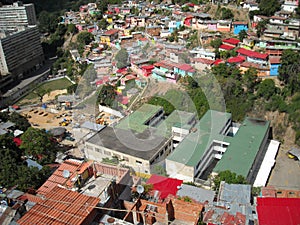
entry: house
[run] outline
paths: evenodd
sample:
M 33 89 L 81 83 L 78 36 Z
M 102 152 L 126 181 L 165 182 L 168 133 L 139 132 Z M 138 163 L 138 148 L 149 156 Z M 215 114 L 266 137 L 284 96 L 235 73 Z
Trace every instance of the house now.
M 223 38 L 222 43 L 233 47 L 237 47 L 240 42 L 240 40 L 235 38 L 226 38 L 228 39 L 224 39 Z
M 206 180 L 208 175 L 217 173 L 220 171 L 229 170 L 245 177 L 249 183 L 253 183 L 255 179 L 257 170 L 260 167 L 259 160 L 265 151 L 266 142 L 268 138 L 270 122 L 246 117 L 242 126 L 232 122 L 230 113 L 223 113 L 212 110 L 208 110 L 198 123 L 195 126 L 194 132 L 188 134 L 185 138 L 166 159 L 166 168 L 167 174 L 171 177 L 188 181 L 196 181 L 198 178 Z M 245 142 L 253 144 L 245 146 Z M 251 141 L 253 139 L 257 140 L 255 142 Z M 208 167 L 211 170 L 207 171 Z M 242 155 L 245 157 L 240 157 Z
M 215 60 L 215 53 L 212 51 L 207 49 L 201 48 L 197 47 L 199 48 L 195 48 L 189 51 L 192 56 L 192 57 L 197 58 L 204 58 L 208 59 Z
M 245 1 L 243 4 L 243 8 L 246 9 L 248 9 L 250 11 L 259 10 L 258 3 L 257 3 L 254 1 Z
M 124 201 L 124 205 L 125 209 L 130 210 L 123 219 L 124 221 L 128 221 L 135 224 L 141 223 L 145 223 L 150 225 L 159 224 L 167 224 L 172 220 L 171 224 L 175 224 L 194 225 L 198 223 L 200 219 L 201 212 L 203 212 L 204 206 L 202 203 L 192 202 L 185 201 L 184 199 L 180 199 L 173 197 L 169 197 L 166 201 L 162 202 L 157 202 L 150 200 L 139 199 L 135 202 L 131 201 Z
M 233 22 L 233 33 L 234 35 L 238 35 L 242 30 L 248 31 L 248 23 L 246 22 L 240 21 L 237 21 Z
M 275 76 L 279 75 L 279 74 L 278 70 L 281 64 L 280 61 L 281 57 L 279 56 L 274 56 L 269 58 L 270 68 L 270 76 Z
M 281 5 L 282 10 L 285 11 L 289 12 L 294 13 L 297 8 L 299 3 L 298 0 L 286 0 L 283 2 L 285 3 Z
M 249 70 L 251 68 L 255 68 L 257 72 L 257 77 L 269 77 L 270 75 L 270 69 L 268 65 L 263 65 L 256 63 L 245 61 L 239 65 L 239 69 L 243 75 L 247 70 Z
M 231 30 L 231 26 L 232 22 L 230 21 L 222 20 L 218 20 L 217 25 L 217 31 L 222 32 L 230 32 Z
M 87 162 L 85 162 L 78 160 L 73 159 L 69 159 L 69 160 L 64 161 L 59 167 L 48 179 L 37 191 L 37 196 L 45 196 L 53 190 L 55 186 L 61 185 L 65 187 L 66 188 L 71 189 L 76 187 L 76 185 L 82 185 L 84 181 L 86 181 L 92 174 L 92 163 L 91 161 Z
M 159 37 L 160 35 L 161 30 L 162 30 L 161 26 L 157 26 L 156 25 L 152 26 L 147 26 L 145 29 L 146 34 L 148 34 L 154 37 Z
M 221 44 L 219 47 L 219 51 L 227 51 L 232 50 L 236 47 L 234 47 L 230 45 L 225 44 Z
M 181 25 L 182 27 L 183 23 L 184 22 L 180 21 L 173 20 L 169 22 L 168 25 L 168 29 L 170 33 L 173 33 L 175 29 L 179 29 Z
M 300 198 L 300 190 L 292 190 L 288 189 L 278 188 L 272 186 L 268 186 L 266 187 L 262 187 L 261 190 L 261 197 L 281 198 Z
M 246 60 L 245 57 L 241 56 L 237 56 L 235 57 L 231 57 L 227 59 L 227 63 L 232 64 L 234 64 L 238 65 L 242 63 Z
M 16 222 L 20 225 L 37 224 L 43 223 L 46 224 L 56 224 L 60 225 L 67 224 L 79 225 L 86 224 L 91 224 L 96 217 L 99 212 L 96 206 L 97 206 L 100 201 L 100 199 L 96 197 L 91 197 L 81 194 L 77 192 L 65 189 L 61 187 L 56 186 L 48 193 L 45 196 L 42 200 L 37 203 L 23 216 Z
M 284 24 L 284 23 L 286 19 L 285 17 L 275 16 L 271 16 L 269 19 L 269 23 L 272 24 Z
M 256 200 L 257 204 L 256 209 L 258 217 L 258 220 L 259 224 L 271 225 L 292 224 L 299 224 L 300 222 L 300 214 L 299 210 L 300 204 L 300 198 L 283 198 L 261 197 L 257 197 Z
M 213 65 L 215 61 L 215 60 L 204 58 L 192 58 L 191 61 L 192 64 L 190 64 L 196 68 L 196 69 L 202 71 L 200 70 L 210 69 Z
M 251 224 L 255 224 L 256 220 L 255 215 L 252 214 L 252 208 L 250 200 L 251 200 L 251 185 L 235 184 L 228 184 L 223 181 L 220 183 L 219 192 L 215 202 L 206 206 L 203 215 L 203 222 L 209 224 L 238 224 L 242 225 Z
M 100 42 L 105 44 L 110 45 L 110 43 L 116 40 L 117 38 L 118 40 L 118 36 L 119 30 L 115 29 L 112 29 L 105 32 L 105 33 L 100 36 Z
M 239 49 L 235 51 L 237 52 L 239 56 L 242 56 L 246 58 L 246 61 L 255 63 L 260 64 L 265 66 L 269 65 L 268 64 L 269 55 L 265 53 L 255 52 L 257 51 L 248 50 L 243 48 L 239 48 Z

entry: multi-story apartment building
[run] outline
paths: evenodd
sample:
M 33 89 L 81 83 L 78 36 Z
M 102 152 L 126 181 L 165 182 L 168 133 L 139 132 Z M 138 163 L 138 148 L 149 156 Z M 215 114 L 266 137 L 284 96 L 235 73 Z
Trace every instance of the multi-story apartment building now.
M 33 4 L 24 4 L 20 2 L 16 2 L 12 4 L 14 5 L 5 5 L 1 7 L 0 8 L 0 30 L 11 31 L 15 31 L 18 27 L 23 26 L 36 25 L 36 16 L 34 6 Z
M 38 68 L 44 62 L 43 52 L 40 40 L 40 35 L 36 26 L 32 26 L 15 33 L 9 35 L 1 34 L 3 35 L 0 41 L 0 70 L 1 76 L 0 89 L 14 80 L 29 76 L 31 72 Z

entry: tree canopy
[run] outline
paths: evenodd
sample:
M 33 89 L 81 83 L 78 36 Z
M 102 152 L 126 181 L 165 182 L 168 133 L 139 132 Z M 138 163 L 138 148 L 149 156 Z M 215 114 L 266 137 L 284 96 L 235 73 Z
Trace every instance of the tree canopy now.
M 269 16 L 273 16 L 275 12 L 279 11 L 281 6 L 279 1 L 277 0 L 260 0 L 259 4 L 260 14 L 262 15 Z
M 115 59 L 117 62 L 117 67 L 119 68 L 123 68 L 127 66 L 128 64 L 128 55 L 129 57 L 127 50 L 123 48 L 121 48 L 118 52 L 115 57 Z
M 22 134 L 21 138 L 22 142 L 20 148 L 25 151 L 25 155 L 29 156 L 41 163 L 50 163 L 54 161 L 57 152 L 55 143 L 54 142 L 51 135 L 44 130 L 39 129 L 30 127 L 27 131 Z
M 34 167 L 28 167 L 26 162 L 22 158 L 22 151 L 17 147 L 13 141 L 13 137 L 9 135 L 0 135 L 0 155 L 1 159 L 0 170 L 0 184 L 3 186 L 8 188 L 17 185 L 19 190 L 26 191 L 30 188 L 34 189 L 38 187 L 43 184 L 50 174 L 50 169 L 47 167 L 43 167 L 41 171 Z
M 221 181 L 224 181 L 229 184 L 245 184 L 247 183 L 246 179 L 242 176 L 228 170 L 224 171 L 221 171 L 218 175 L 214 177 L 213 181 L 214 183 L 214 190 L 219 190 L 219 188 Z
M 282 81 L 283 81 L 285 85 L 287 85 L 292 94 L 298 91 L 300 91 L 300 70 L 299 66 L 300 62 L 300 54 L 290 49 L 286 49 L 288 50 L 284 50 L 281 59 L 281 65 L 279 68 L 279 74 L 278 78 Z
M 82 44 L 86 45 L 90 44 L 90 42 L 94 40 L 94 37 L 92 33 L 91 35 L 91 33 L 87 31 L 82 31 L 84 32 L 80 32 L 77 37 L 77 41 Z

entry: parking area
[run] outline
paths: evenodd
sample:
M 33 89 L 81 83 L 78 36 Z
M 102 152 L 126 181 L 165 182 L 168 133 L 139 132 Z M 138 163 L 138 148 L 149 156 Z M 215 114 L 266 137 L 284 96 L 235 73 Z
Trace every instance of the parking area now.
M 269 179 L 268 186 L 272 186 L 280 188 L 298 190 L 300 189 L 300 164 L 298 160 L 293 159 L 289 158 L 287 152 L 288 150 L 283 148 L 281 146 L 276 159 L 276 163 L 272 171 L 271 175 Z

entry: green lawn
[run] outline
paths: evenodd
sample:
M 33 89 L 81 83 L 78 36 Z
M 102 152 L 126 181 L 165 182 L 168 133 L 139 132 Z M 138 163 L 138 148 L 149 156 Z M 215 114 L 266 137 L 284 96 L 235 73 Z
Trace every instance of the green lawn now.
M 64 78 L 60 79 L 43 83 L 35 88 L 34 90 L 22 98 L 17 104 L 22 105 L 27 103 L 28 101 L 32 103 L 36 103 L 39 102 L 38 97 L 33 91 L 36 90 L 40 89 L 49 90 L 50 92 L 56 90 L 62 90 L 72 85 L 72 84 L 68 79 Z

